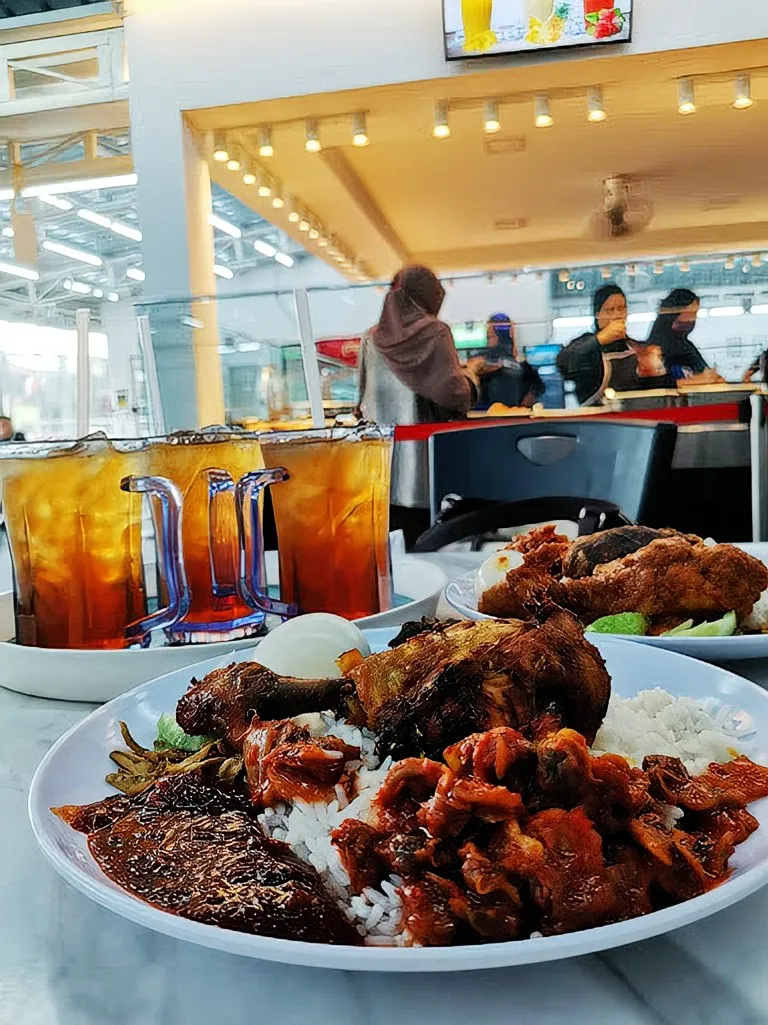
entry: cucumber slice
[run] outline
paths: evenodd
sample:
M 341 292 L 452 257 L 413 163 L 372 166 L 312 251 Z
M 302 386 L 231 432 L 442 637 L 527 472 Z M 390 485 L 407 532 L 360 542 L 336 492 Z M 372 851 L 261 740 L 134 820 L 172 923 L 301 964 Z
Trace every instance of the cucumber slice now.
M 639 613 L 628 612 L 601 618 L 586 628 L 586 632 L 606 634 L 618 634 L 634 636 L 643 636 L 647 634 L 649 623 L 645 616 Z
M 159 718 L 157 726 L 158 734 L 158 739 L 163 746 L 185 751 L 196 752 L 216 738 L 200 736 L 189 736 L 176 722 L 175 716 L 165 713 Z
M 688 619 L 674 628 L 663 633 L 662 636 L 673 636 L 686 633 L 688 631 L 694 626 L 694 619 Z
M 735 612 L 729 612 L 721 619 L 717 621 L 703 623 L 684 630 L 679 628 L 671 632 L 674 636 L 685 637 L 726 637 L 734 635 L 737 627 L 737 620 Z

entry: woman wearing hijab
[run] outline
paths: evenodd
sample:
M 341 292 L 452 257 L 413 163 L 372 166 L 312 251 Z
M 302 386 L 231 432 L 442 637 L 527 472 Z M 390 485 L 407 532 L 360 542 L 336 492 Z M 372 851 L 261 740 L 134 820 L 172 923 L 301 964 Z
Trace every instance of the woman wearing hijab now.
M 695 345 L 689 339 L 696 325 L 700 304 L 700 298 L 689 289 L 679 288 L 674 290 L 662 301 L 657 318 L 650 333 L 648 344 L 659 346 L 671 376 L 676 382 L 683 379 L 700 383 L 714 383 L 722 379 L 708 365 Z
M 446 294 L 433 271 L 421 266 L 408 266 L 398 272 L 385 299 L 379 324 L 363 336 L 360 355 L 360 411 L 364 418 L 375 422 L 403 425 L 463 419 L 476 402 L 479 394 L 479 372 L 484 360 L 472 360 L 467 367 L 461 367 L 450 328 L 437 318 Z M 427 442 L 406 442 L 396 444 L 392 472 L 392 521 L 394 529 L 404 529 L 408 544 L 429 526 Z
M 506 313 L 497 313 L 489 318 L 487 329 L 488 348 L 485 354 L 488 364 L 485 377 L 482 382 L 479 408 L 488 408 L 497 403 L 509 407 L 530 407 L 547 390 L 537 370 L 526 361 L 519 361 L 513 323 Z
M 639 343 L 627 337 L 627 301 L 622 289 L 614 284 L 607 284 L 596 291 L 593 300 L 595 323 L 593 331 L 584 334 L 562 349 L 557 358 L 557 368 L 563 378 L 574 382 L 578 400 L 581 405 L 599 405 L 608 387 L 617 392 L 655 388 L 674 387 L 674 381 L 667 372 L 660 347 L 652 343 Z

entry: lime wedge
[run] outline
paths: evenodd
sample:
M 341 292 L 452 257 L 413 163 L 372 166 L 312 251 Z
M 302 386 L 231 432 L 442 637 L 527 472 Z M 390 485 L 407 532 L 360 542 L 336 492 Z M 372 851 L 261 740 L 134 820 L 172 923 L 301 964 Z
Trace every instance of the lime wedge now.
M 632 612 L 608 616 L 599 619 L 586 628 L 586 632 L 606 634 L 618 634 L 636 636 L 643 636 L 648 632 L 649 622 L 643 614 Z
M 695 637 L 726 637 L 731 636 L 736 632 L 737 620 L 735 612 L 729 612 L 720 620 L 713 622 L 707 622 L 685 629 L 678 628 L 662 636 Z

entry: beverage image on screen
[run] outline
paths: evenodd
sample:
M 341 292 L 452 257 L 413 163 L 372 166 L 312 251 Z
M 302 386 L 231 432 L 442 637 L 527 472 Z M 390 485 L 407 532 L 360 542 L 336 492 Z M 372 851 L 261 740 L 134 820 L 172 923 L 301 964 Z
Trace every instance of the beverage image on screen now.
M 491 23 L 493 7 L 493 0 L 462 0 L 462 14 L 464 29 L 466 37 L 464 48 L 466 52 L 484 52 L 489 50 L 498 43 L 498 37 L 491 29 Z
M 317 431 L 273 444 L 267 435 L 261 439 L 267 467 L 282 466 L 290 473 L 290 480 L 272 489 L 278 536 L 281 600 L 296 603 L 303 613 L 327 611 L 355 620 L 390 608 L 391 592 L 388 547 L 388 511 L 392 441 L 376 428 L 374 437 L 361 438 L 359 432 Z

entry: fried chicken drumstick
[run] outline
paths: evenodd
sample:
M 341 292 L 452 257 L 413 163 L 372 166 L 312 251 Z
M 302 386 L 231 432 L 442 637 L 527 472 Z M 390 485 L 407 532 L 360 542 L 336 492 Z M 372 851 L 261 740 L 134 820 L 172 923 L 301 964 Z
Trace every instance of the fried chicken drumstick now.
M 355 651 L 339 660 L 345 678 L 329 681 L 308 681 L 282 678 L 255 664 L 235 664 L 194 682 L 177 706 L 177 722 L 191 735 L 215 735 L 240 751 L 252 720 L 273 719 L 327 709 L 357 725 L 377 731 L 383 750 L 399 754 L 439 754 L 446 746 L 474 732 L 505 725 L 520 729 L 551 705 L 556 708 L 564 723 L 581 732 L 591 741 L 602 723 L 610 695 L 610 680 L 599 652 L 585 640 L 581 627 L 570 613 L 557 609 L 540 621 L 463 623 L 426 630 L 388 651 L 364 659 Z

